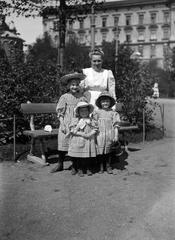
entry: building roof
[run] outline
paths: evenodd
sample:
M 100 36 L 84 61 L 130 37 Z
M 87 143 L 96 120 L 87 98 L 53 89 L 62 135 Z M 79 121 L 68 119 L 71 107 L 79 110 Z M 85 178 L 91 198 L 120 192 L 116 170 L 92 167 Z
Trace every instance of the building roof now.
M 107 2 L 104 4 L 104 8 L 110 9 L 111 8 L 115 9 L 116 8 L 129 7 L 138 6 L 142 6 L 152 4 L 150 5 L 157 4 L 169 4 L 175 2 L 175 0 L 121 0 L 119 1 L 115 1 Z

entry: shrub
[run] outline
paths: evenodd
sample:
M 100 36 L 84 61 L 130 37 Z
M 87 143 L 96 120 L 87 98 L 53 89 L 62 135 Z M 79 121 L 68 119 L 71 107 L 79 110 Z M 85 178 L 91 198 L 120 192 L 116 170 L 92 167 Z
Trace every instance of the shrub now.
M 152 90 L 153 80 L 150 74 L 149 70 L 145 64 L 141 64 L 138 60 L 134 59 L 130 59 L 133 52 L 129 47 L 120 46 L 119 50 L 118 59 L 116 65 L 115 80 L 116 78 L 116 94 L 118 101 L 123 103 L 123 111 L 125 116 L 131 123 L 135 122 L 140 125 L 142 125 L 143 117 L 143 109 L 145 109 L 146 125 L 152 118 L 152 112 L 146 105 L 146 101 L 147 97 L 152 95 Z

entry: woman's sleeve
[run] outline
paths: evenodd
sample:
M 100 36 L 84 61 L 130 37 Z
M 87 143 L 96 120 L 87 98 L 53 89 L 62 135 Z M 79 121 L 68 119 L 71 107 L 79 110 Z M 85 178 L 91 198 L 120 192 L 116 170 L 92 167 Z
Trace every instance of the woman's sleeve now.
M 120 116 L 118 112 L 114 112 L 112 113 L 113 115 L 113 120 L 112 118 L 113 124 L 114 127 L 119 127 L 119 124 L 121 120 L 120 121 Z
M 63 117 L 64 117 L 64 116 L 66 109 L 66 100 L 65 95 L 62 95 L 59 100 L 56 107 L 56 110 L 58 118 Z
M 82 90 L 84 91 L 86 88 L 86 78 L 82 80 L 81 79 L 80 85 L 79 85 Z M 86 70 L 84 69 L 82 69 L 83 74 L 86 75 L 87 75 L 86 72 Z
M 116 101 L 115 87 L 115 79 L 113 74 L 111 70 L 108 70 L 108 90 L 110 93 L 114 98 Z

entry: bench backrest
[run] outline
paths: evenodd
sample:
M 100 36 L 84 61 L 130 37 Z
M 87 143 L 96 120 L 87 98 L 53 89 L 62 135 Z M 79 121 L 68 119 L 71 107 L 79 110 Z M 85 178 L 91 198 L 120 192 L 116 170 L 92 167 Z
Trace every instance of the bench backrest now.
M 56 103 L 25 103 L 21 104 L 21 111 L 25 114 L 38 114 L 45 113 L 47 114 L 52 113 L 56 113 Z

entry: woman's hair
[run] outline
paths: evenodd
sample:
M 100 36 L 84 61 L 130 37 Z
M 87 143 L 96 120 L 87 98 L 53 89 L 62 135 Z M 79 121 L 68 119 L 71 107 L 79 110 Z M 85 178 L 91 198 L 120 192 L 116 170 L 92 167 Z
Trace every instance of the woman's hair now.
M 93 55 L 100 55 L 103 59 L 104 55 L 104 52 L 102 50 L 98 49 L 95 49 L 89 53 L 89 55 L 90 59 L 91 59 Z

